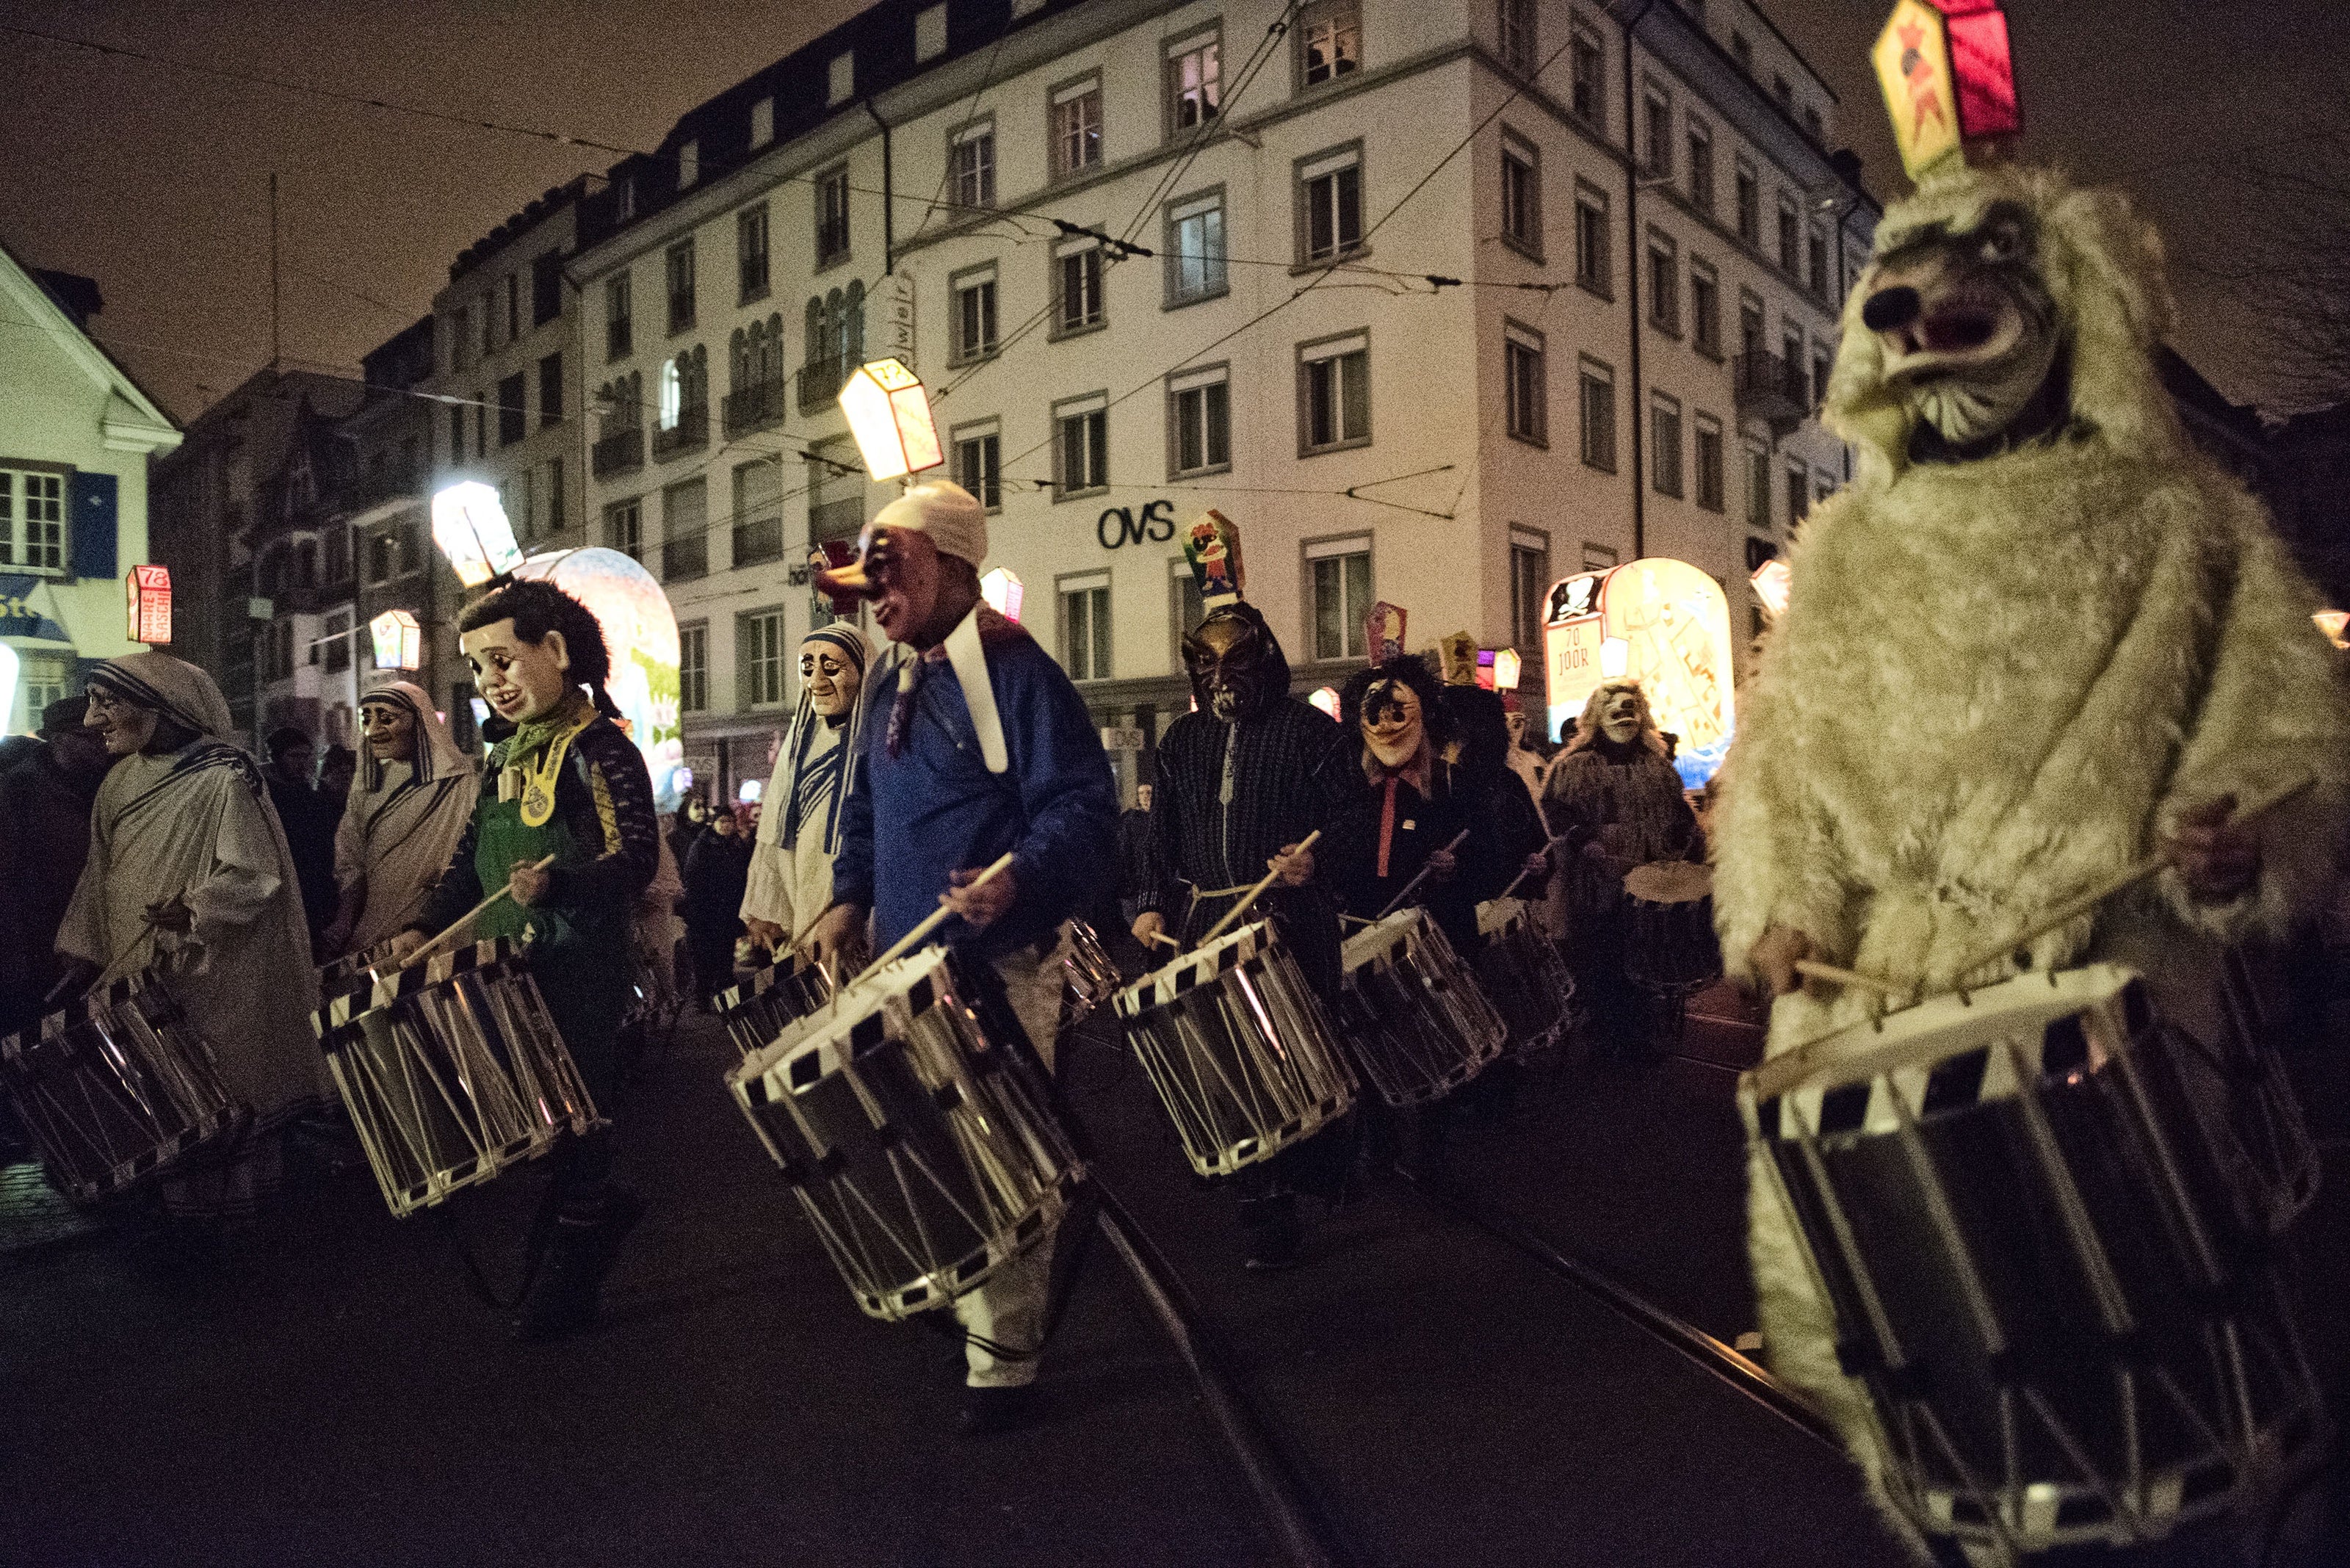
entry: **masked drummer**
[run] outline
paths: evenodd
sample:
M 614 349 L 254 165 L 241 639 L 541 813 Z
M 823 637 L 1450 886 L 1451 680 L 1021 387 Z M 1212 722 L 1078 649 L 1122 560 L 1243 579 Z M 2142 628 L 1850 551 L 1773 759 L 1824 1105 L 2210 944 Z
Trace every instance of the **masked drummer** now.
M 1151 801 L 1149 869 L 1132 933 L 1159 964 L 1174 951 L 1155 938 L 1194 941 L 1229 911 L 1241 892 L 1274 869 L 1281 878 L 1246 918 L 1272 917 L 1308 981 L 1327 1003 L 1335 1003 L 1340 971 L 1337 909 L 1315 877 L 1315 855 L 1303 842 L 1317 830 L 1326 832 L 1363 786 L 1344 732 L 1330 718 L 1290 694 L 1290 668 L 1274 634 L 1256 607 L 1228 596 L 1183 640 L 1182 652 L 1198 706 L 1170 725 L 1157 748 L 1157 785 Z M 1342 1184 L 1352 1139 L 1335 1127 L 1235 1174 L 1248 1267 L 1275 1270 L 1295 1262 L 1305 1236 L 1297 1201 L 1301 1189 L 1330 1199 Z
M 414 919 L 473 817 L 477 778 L 420 687 L 397 680 L 370 689 L 359 701 L 365 744 L 357 776 L 337 832 L 335 858 L 340 906 L 325 936 L 328 953 L 363 952 L 388 941 Z
M 224 1225 L 244 1225 L 279 1181 L 282 1127 L 316 1105 L 319 1082 L 309 1016 L 317 1003 L 306 919 L 290 853 L 255 760 L 228 742 L 232 716 L 211 676 L 163 652 L 147 651 L 104 662 L 88 674 L 86 722 L 118 760 L 99 788 L 92 813 L 90 852 L 56 944 L 85 984 L 101 972 L 127 975 L 160 961 L 192 1025 L 210 1044 L 227 1090 L 254 1113 L 250 1131 L 234 1145 L 162 1184 L 177 1241 L 194 1249 L 209 1246 Z
M 473 938 L 528 938 L 532 973 L 598 1112 L 611 1116 L 619 1085 L 618 1029 L 629 1000 L 631 921 L 639 898 L 659 867 L 659 822 L 643 758 L 612 718 L 607 642 L 595 616 L 577 600 L 545 581 L 519 580 L 496 588 L 472 602 L 459 617 L 460 649 L 504 733 L 491 752 L 472 821 L 422 911 L 394 940 L 401 957 L 503 886 L 512 891 L 473 921 Z M 557 1172 L 559 1209 L 549 1251 L 515 1326 L 524 1340 L 556 1338 L 593 1323 L 603 1280 L 642 1207 L 633 1191 L 610 1178 L 614 1145 L 608 1126 L 575 1140 Z
M 1624 877 L 1635 867 L 1661 861 L 1702 861 L 1705 852 L 1695 817 L 1640 686 L 1629 680 L 1607 680 L 1593 691 L 1583 708 L 1575 734 L 1548 772 L 1542 803 L 1550 830 L 1563 840 L 1553 902 L 1580 995 L 1590 1009 L 1600 1050 L 1619 1058 L 1652 1050 L 1650 1010 L 1626 975 L 1632 909 Z
M 818 921 L 811 942 L 818 961 L 839 961 L 856 947 L 870 915 L 876 942 L 890 945 L 942 904 L 952 911 L 941 938 L 1003 985 L 1003 999 L 1049 1069 L 1062 982 L 1062 928 L 1110 873 L 1118 798 L 1096 724 L 1066 674 L 1024 630 L 982 603 L 978 570 L 988 545 L 984 508 L 955 483 L 917 484 L 875 516 L 859 541 L 858 559 L 819 578 L 825 589 L 868 597 L 880 629 L 899 646 L 896 660 L 876 677 L 833 867 L 835 906 Z M 1026 1415 L 1041 1339 L 1052 1246 L 1046 1242 L 1001 1270 L 955 1305 L 967 1334 L 967 1395 L 961 1428 L 974 1435 L 1014 1425 Z M 977 874 L 1009 851 L 1010 869 L 982 884 Z
M 799 650 L 800 700 L 764 792 L 742 915 L 753 940 L 778 956 L 789 952 L 832 901 L 834 861 L 839 850 L 845 779 L 855 762 L 868 647 L 862 631 L 851 622 L 837 622 L 810 632 Z

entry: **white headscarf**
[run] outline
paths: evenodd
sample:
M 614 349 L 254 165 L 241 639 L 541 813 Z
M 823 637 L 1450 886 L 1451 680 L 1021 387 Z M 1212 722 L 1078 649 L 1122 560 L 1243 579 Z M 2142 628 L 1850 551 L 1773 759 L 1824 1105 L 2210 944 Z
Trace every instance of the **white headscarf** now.
M 229 709 L 214 680 L 200 667 L 151 649 L 104 661 L 89 673 L 88 683 L 138 706 L 154 710 L 195 734 L 224 741 L 234 726 Z
M 817 760 L 817 769 L 804 774 L 814 740 L 825 721 L 814 712 L 805 681 L 795 715 L 777 755 L 775 766 L 764 794 L 756 841 L 781 848 L 792 846 L 785 830 L 796 815 L 801 832 L 821 813 L 823 846 L 828 855 L 838 851 L 840 806 L 853 789 L 861 729 L 867 709 L 868 647 L 859 628 L 845 620 L 815 629 L 801 643 L 820 642 L 836 650 L 856 667 L 860 676 L 858 692 L 840 732 L 837 747 Z
M 438 717 L 428 693 L 410 681 L 393 680 L 371 687 L 360 699 L 361 710 L 372 702 L 405 708 L 414 721 L 410 750 L 397 760 L 409 763 L 412 778 L 421 784 L 471 771 L 470 765 Z M 383 787 L 383 764 L 376 759 L 371 747 L 363 745 L 359 786 L 370 794 Z

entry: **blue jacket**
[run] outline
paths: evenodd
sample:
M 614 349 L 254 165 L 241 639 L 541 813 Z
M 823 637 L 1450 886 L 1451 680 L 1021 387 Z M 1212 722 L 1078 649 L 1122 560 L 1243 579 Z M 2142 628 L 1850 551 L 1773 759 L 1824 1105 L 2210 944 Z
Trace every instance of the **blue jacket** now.
M 843 810 L 841 843 L 834 871 L 836 899 L 874 909 L 879 944 L 888 947 L 937 909 L 952 870 L 982 868 L 1010 849 L 1017 897 L 1010 912 L 982 933 L 953 917 L 940 930 L 941 939 L 973 958 L 993 959 L 1040 940 L 1087 905 L 1114 876 L 1118 792 L 1097 732 L 1081 696 L 1057 664 L 1021 628 L 982 611 L 979 636 L 1010 766 L 999 774 L 987 770 L 980 736 L 951 665 L 932 664 L 917 691 L 901 755 L 888 755 L 889 718 L 909 666 L 904 662 L 877 677 L 855 779 Z

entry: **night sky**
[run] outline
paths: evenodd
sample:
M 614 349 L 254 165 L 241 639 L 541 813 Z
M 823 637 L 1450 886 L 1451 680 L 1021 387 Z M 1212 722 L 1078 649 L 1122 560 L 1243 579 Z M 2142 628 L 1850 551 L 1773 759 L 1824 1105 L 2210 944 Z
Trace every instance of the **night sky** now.
M 549 185 L 609 166 L 615 155 L 224 80 L 0 33 L 0 74 L 13 100 L 0 115 L 0 235 L 24 262 L 96 276 L 108 301 L 98 332 L 175 413 L 187 418 L 265 362 L 269 353 L 267 174 L 281 174 L 283 350 L 289 364 L 355 372 L 359 355 L 425 311 L 454 254 Z M 2030 154 L 2132 189 L 2161 224 L 2174 256 L 2185 352 L 2237 400 L 2274 402 L 2248 304 L 2208 275 L 2274 225 L 2275 213 L 2240 177 L 2246 156 L 2350 172 L 2342 60 L 2350 57 L 2350 8 L 2334 0 L 2010 0 Z M 178 61 L 286 78 L 455 114 L 538 126 L 623 147 L 650 148 L 682 111 L 856 12 L 858 0 L 693 0 L 693 4 L 306 0 L 200 5 L 148 0 L 0 0 L 0 23 L 100 41 Z M 1904 187 L 1865 56 L 1891 0 L 1778 0 L 1770 13 L 1840 94 L 1844 139 L 1863 154 L 1872 189 L 1888 198 Z

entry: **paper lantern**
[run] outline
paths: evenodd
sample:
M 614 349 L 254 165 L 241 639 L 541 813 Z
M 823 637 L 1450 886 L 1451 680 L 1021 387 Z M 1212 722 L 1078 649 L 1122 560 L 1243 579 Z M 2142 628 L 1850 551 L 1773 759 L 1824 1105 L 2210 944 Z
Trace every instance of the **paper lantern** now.
M 172 639 L 172 592 L 168 568 L 160 565 L 143 564 L 133 566 L 126 577 L 127 639 L 149 645 L 169 644 Z
M 442 488 L 432 498 L 432 531 L 435 544 L 446 556 L 463 586 L 471 589 L 513 574 L 525 560 L 496 489 L 479 481 L 464 481 Z
M 1025 588 L 1021 578 L 1008 568 L 996 567 L 983 575 L 980 583 L 981 593 L 985 603 L 1011 622 L 1019 623 Z
M 1503 648 L 1492 653 L 1492 672 L 1493 689 L 1503 691 L 1512 691 L 1518 689 L 1522 676 L 1522 658 L 1513 648 Z
M 1310 704 L 1325 713 L 1334 721 L 1340 721 L 1342 711 L 1340 693 L 1335 687 L 1325 686 L 1313 691 L 1307 700 Z
M 1766 616 L 1774 619 L 1785 611 L 1792 588 L 1792 572 L 1784 560 L 1775 556 L 1760 566 L 1751 576 L 1750 584 Z
M 421 666 L 421 629 L 415 617 L 408 610 L 396 608 L 383 612 L 369 621 L 376 669 L 414 670 Z
M 1914 182 L 1970 144 L 2014 134 L 2022 129 L 2006 20 L 1995 0 L 1898 0 L 1872 51 L 1872 61 L 1890 115 L 1905 169 Z
M 2350 649 L 2350 613 L 2336 609 L 2326 609 L 2313 613 L 2313 621 L 2336 649 Z
M 1699 788 L 1711 778 L 1729 749 L 1735 724 L 1729 607 L 1720 583 L 1695 566 L 1671 559 L 1649 558 L 1560 581 L 1547 596 L 1544 628 L 1549 733 L 1555 740 L 1575 722 L 1591 692 L 1604 680 L 1627 679 L 1639 682 L 1659 726 L 1679 737 L 1677 768 L 1686 786 Z
M 743 780 L 739 784 L 736 799 L 738 804 L 748 805 L 760 803 L 764 793 L 764 781 L 752 776 Z
M 892 358 L 868 362 L 850 374 L 837 396 L 869 474 L 878 482 L 917 472 L 942 464 L 944 454 L 921 381 L 902 361 Z

